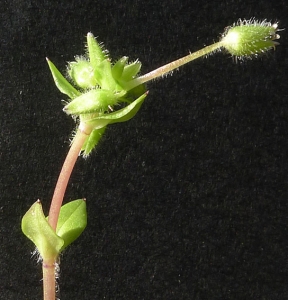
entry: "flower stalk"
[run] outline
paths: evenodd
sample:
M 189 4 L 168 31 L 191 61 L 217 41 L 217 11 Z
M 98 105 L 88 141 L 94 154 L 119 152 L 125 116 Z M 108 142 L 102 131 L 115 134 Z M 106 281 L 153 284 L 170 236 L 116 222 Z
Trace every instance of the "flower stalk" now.
M 238 22 L 229 27 L 227 27 L 220 41 L 205 47 L 197 51 L 158 68 L 144 75 L 138 77 L 134 79 L 127 84 L 129 90 L 139 85 L 163 76 L 196 59 L 210 54 L 222 48 L 229 52 L 230 54 L 238 59 L 249 58 L 263 53 L 279 44 L 276 40 L 281 37 L 276 33 L 279 31 L 277 22 L 273 24 L 265 20 L 260 22 L 253 19 L 248 20 L 238 20 Z

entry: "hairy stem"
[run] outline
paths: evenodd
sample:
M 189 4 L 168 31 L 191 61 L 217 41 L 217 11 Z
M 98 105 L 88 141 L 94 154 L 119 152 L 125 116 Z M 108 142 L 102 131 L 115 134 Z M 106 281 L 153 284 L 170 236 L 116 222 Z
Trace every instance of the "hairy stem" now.
M 53 230 L 56 231 L 59 215 L 67 185 L 76 162 L 83 145 L 85 141 L 91 132 L 91 129 L 85 126 L 85 124 L 80 124 L 79 128 L 75 136 L 72 144 L 65 160 L 58 178 L 51 204 L 48 219 L 48 221 Z M 56 292 L 55 287 L 56 283 L 55 278 L 55 269 L 57 262 L 57 256 L 56 258 L 47 260 L 43 260 L 42 266 L 43 274 L 43 284 L 44 300 L 55 300 Z
M 78 130 L 63 165 L 55 188 L 53 197 L 51 203 L 49 214 L 48 221 L 53 230 L 56 231 L 57 224 L 59 216 L 61 206 L 62 206 L 63 199 L 67 186 L 69 180 L 77 159 L 84 143 L 87 137 L 91 132 L 87 133 L 83 130 L 79 129 Z
M 165 65 L 154 70 L 133 80 L 128 83 L 128 89 L 131 89 L 139 85 L 157 78 L 162 76 L 196 59 L 202 56 L 207 55 L 212 52 L 222 47 L 224 43 L 220 42 L 215 43 L 195 52 L 181 58 Z
M 55 285 L 55 264 L 54 260 L 50 260 L 46 261 L 43 261 L 42 265 L 43 277 L 43 299 L 46 300 L 55 300 L 55 292 L 56 294 Z

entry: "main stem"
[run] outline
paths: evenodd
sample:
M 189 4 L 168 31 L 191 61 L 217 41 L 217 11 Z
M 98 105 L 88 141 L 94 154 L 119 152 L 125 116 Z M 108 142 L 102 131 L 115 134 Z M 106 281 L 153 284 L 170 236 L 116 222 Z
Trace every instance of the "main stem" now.
M 44 300 L 55 300 L 56 291 L 55 286 L 56 288 L 55 275 L 55 260 L 53 259 L 51 260 L 43 260 L 42 264 L 43 280 L 43 296 Z
M 222 47 L 224 43 L 220 41 L 211 45 L 207 46 L 202 49 L 183 57 L 179 59 L 169 63 L 152 71 L 135 79 L 134 79 L 128 83 L 128 88 L 129 90 L 139 85 L 157 78 L 162 76 L 198 58 L 208 54 Z
M 74 139 L 66 158 L 64 162 L 55 188 L 53 197 L 51 203 L 48 219 L 48 222 L 55 232 L 56 230 L 57 224 L 61 207 L 63 202 L 64 195 L 67 187 L 68 182 L 78 157 L 84 143 L 90 133 L 88 133 L 80 128 L 79 128 Z M 42 266 L 43 274 L 43 288 L 44 300 L 55 300 L 56 291 L 55 290 L 55 269 L 57 257 L 55 259 L 43 260 Z
M 51 203 L 49 214 L 48 221 L 53 230 L 56 231 L 57 224 L 61 207 L 68 182 L 78 157 L 84 143 L 86 139 L 89 134 L 79 129 L 78 130 L 65 160 L 60 173 L 58 179 L 54 192 L 54 194 Z

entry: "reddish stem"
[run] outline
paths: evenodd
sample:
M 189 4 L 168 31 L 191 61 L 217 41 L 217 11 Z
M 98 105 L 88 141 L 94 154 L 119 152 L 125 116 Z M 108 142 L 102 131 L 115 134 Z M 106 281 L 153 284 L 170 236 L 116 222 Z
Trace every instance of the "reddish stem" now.
M 54 259 L 46 261 L 43 261 L 42 265 L 43 277 L 43 296 L 44 300 L 55 300 L 55 296 L 56 292 L 55 287 L 55 264 Z
M 86 139 L 89 134 L 80 129 L 78 130 L 63 165 L 55 188 L 53 197 L 51 203 L 49 214 L 48 221 L 53 230 L 56 231 L 57 224 L 61 207 L 68 182 L 78 157 L 84 143 Z
M 66 158 L 64 162 L 55 188 L 53 197 L 51 203 L 48 219 L 48 222 L 55 232 L 56 231 L 59 215 L 67 185 L 76 162 L 83 145 L 90 133 L 86 133 L 87 130 L 82 130 L 79 128 L 74 139 Z M 43 284 L 44 300 L 55 300 L 55 268 L 57 257 L 55 259 L 43 260 L 42 266 L 43 274 Z

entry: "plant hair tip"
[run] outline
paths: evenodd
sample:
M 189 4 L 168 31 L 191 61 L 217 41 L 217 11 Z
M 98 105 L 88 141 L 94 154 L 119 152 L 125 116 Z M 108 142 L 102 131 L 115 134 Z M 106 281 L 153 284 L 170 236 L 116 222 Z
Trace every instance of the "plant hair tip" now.
M 88 32 L 87 37 L 92 38 L 94 38 L 94 35 L 90 32 Z

